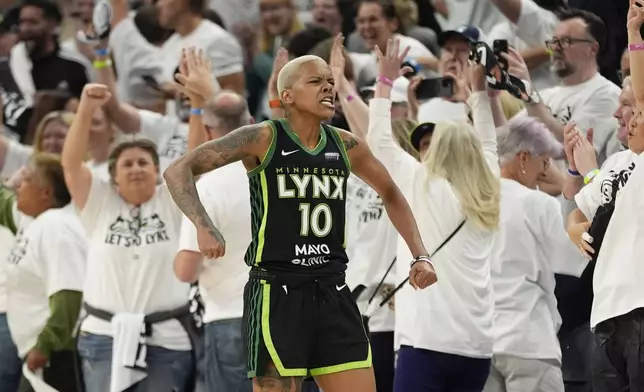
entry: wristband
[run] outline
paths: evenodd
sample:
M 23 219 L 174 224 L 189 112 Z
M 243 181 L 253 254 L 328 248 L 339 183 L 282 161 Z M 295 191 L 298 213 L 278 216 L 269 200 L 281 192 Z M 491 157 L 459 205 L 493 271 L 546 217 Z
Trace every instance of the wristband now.
M 103 49 L 96 49 L 95 51 L 95 55 L 100 56 L 105 56 L 109 55 L 109 49 L 105 48 Z
M 431 259 L 427 256 L 418 256 L 412 260 L 410 264 L 410 268 L 414 266 L 413 265 L 420 261 L 424 261 L 429 263 L 432 264 Z
M 598 174 L 600 170 L 599 169 L 595 169 L 586 174 L 586 175 L 584 178 L 584 184 L 586 185 L 592 181 L 594 177 Z
M 191 108 L 190 110 L 190 114 L 192 115 L 196 115 L 198 116 L 203 115 L 203 109 L 199 108 Z
M 355 100 L 355 96 L 351 95 L 348 95 L 346 98 L 346 102 L 351 102 L 354 98 Z
M 630 44 L 628 47 L 629 51 L 640 51 L 644 50 L 644 43 L 636 43 L 634 44 Z
M 282 108 L 282 104 L 280 99 L 271 99 L 269 102 L 269 107 L 272 109 L 280 109 Z
M 569 175 L 575 177 L 579 177 L 581 176 L 579 172 L 575 170 L 573 170 L 569 168 L 570 169 L 567 169 Z
M 380 82 L 390 87 L 393 87 L 393 81 L 390 79 L 386 77 L 382 76 L 378 76 L 377 78 L 377 82 Z
M 101 69 L 108 68 L 112 66 L 112 61 L 109 59 L 105 59 L 107 60 L 97 60 L 93 61 L 93 65 L 95 69 Z

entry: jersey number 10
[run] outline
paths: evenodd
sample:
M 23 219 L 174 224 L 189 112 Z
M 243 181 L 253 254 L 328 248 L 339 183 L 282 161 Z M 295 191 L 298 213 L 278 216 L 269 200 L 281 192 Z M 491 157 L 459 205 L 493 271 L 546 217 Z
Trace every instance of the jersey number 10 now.
M 301 225 L 300 236 L 309 236 L 310 231 L 317 237 L 325 237 L 330 233 L 332 226 L 332 216 L 330 206 L 324 203 L 318 204 L 311 210 L 311 205 L 308 203 L 302 203 L 298 206 L 301 213 Z M 323 221 L 323 227 L 321 227 L 321 221 Z

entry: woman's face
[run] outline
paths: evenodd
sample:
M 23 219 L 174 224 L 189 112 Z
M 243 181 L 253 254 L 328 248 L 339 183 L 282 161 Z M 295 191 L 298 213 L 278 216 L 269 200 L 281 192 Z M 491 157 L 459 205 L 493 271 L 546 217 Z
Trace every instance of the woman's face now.
M 629 123 L 628 142 L 628 146 L 631 151 L 637 154 L 644 152 L 644 114 L 639 106 L 634 109 L 634 114 Z
M 69 129 L 70 128 L 58 119 L 53 119 L 44 126 L 41 137 L 41 147 L 43 152 L 57 154 L 61 154 L 65 138 Z
M 294 9 L 284 0 L 260 0 L 260 13 L 261 23 L 270 36 L 274 37 L 279 36 L 284 36 L 288 34 L 292 24 L 294 15 Z
M 114 180 L 120 189 L 128 189 L 134 191 L 137 189 L 145 189 L 147 190 L 155 188 L 157 184 L 159 173 L 158 167 L 154 164 L 153 159 L 150 153 L 140 148 L 134 147 L 123 151 L 117 160 L 114 175 Z
M 534 156 L 527 152 L 524 151 L 518 154 L 517 158 L 519 161 L 519 172 L 518 179 L 520 183 L 529 188 L 536 189 L 538 181 L 546 172 L 550 165 L 550 158 L 546 156 Z
M 24 172 L 22 180 L 17 190 L 17 209 L 27 216 L 35 217 L 50 207 L 52 203 L 51 199 L 52 195 L 51 187 L 47 182 L 33 167 L 29 166 Z

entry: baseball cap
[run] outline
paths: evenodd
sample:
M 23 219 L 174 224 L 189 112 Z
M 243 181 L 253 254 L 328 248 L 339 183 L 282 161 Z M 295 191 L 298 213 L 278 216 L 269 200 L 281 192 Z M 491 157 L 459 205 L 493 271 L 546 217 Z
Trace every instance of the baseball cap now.
M 426 122 L 420 124 L 411 132 L 410 137 L 410 141 L 413 147 L 418 151 L 420 150 L 420 144 L 421 140 L 424 136 L 428 134 L 432 134 L 434 130 L 436 123 Z
M 443 31 L 438 37 L 438 43 L 441 48 L 447 43 L 449 39 L 454 38 L 461 38 L 471 42 L 477 42 L 486 41 L 485 37 L 481 30 L 477 27 L 468 25 L 464 25 L 457 28 L 458 29 Z
M 393 88 L 392 86 L 390 98 L 393 103 L 408 103 L 408 97 L 407 92 L 409 84 L 409 80 L 403 77 L 398 77 L 393 83 Z M 361 89 L 360 93 L 363 94 L 366 92 L 375 92 L 376 84 Z

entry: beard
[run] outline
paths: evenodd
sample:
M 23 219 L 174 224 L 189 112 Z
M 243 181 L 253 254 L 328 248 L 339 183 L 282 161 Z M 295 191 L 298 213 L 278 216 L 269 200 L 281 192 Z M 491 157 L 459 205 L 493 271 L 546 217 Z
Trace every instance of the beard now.
M 558 62 L 556 63 L 553 61 L 550 66 L 551 72 L 558 76 L 556 77 L 563 78 L 568 77 L 576 72 L 576 67 L 562 59 L 563 60 L 555 60 Z
M 21 37 L 21 39 L 25 44 L 28 50 L 31 55 L 36 55 L 40 54 L 45 50 L 46 44 L 46 36 L 33 36 L 31 37 Z

